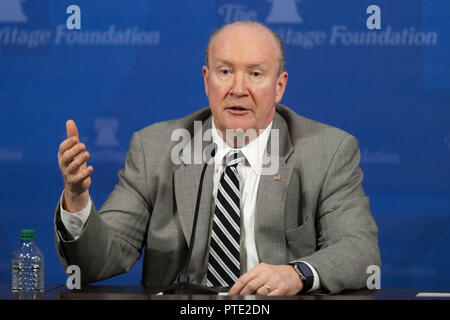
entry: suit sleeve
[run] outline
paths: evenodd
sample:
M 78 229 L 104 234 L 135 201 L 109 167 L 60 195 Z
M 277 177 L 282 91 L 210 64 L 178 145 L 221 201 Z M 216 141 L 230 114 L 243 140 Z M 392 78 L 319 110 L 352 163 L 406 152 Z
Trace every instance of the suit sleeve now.
M 369 200 L 365 195 L 362 185 L 363 173 L 359 166 L 360 156 L 357 140 L 352 136 L 347 136 L 337 149 L 333 157 L 324 181 L 319 198 L 316 216 L 317 244 L 319 250 L 307 257 L 301 259 L 313 265 L 319 274 L 322 289 L 331 293 L 335 293 L 345 290 L 354 290 L 366 287 L 367 275 L 367 267 L 371 265 L 381 266 L 380 255 L 378 245 L 378 229 L 370 211 Z
M 82 282 L 87 283 L 97 281 L 129 271 L 135 262 L 140 258 L 150 216 L 152 208 L 149 198 L 149 191 L 147 187 L 144 155 L 141 144 L 139 134 L 135 133 L 132 137 L 124 168 L 119 171 L 118 175 L 119 181 L 101 209 L 97 211 L 93 203 L 88 219 L 80 236 L 76 240 L 68 236 L 60 217 L 59 203 L 57 207 L 55 217 L 55 234 L 59 257 L 64 267 L 68 265 L 78 265 L 81 270 Z

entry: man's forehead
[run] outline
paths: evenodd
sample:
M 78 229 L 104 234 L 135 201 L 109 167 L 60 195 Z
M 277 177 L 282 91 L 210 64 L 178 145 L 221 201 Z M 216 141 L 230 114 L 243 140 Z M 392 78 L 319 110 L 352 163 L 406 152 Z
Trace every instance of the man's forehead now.
M 268 44 L 276 45 L 276 42 L 271 32 L 261 25 L 248 23 L 238 23 L 226 26 L 219 32 L 215 36 L 212 40 L 212 44 L 220 44 L 233 42 L 250 42 L 248 41 L 256 42 L 267 45 Z
M 218 59 L 222 52 L 223 53 L 227 51 L 235 52 L 237 54 L 247 51 L 252 51 L 253 49 L 255 55 L 260 55 L 258 54 L 269 56 L 266 58 L 271 58 L 280 54 L 280 50 L 273 35 L 262 26 L 249 24 L 233 25 L 227 26 L 217 34 L 214 37 L 211 42 L 210 49 Z M 252 63 L 256 63 L 254 60 Z

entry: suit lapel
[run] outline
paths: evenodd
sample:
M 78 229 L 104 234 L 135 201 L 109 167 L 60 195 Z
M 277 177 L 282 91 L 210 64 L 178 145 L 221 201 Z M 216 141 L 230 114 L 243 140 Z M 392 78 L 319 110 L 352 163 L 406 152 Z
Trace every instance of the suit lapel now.
M 267 150 L 268 157 L 273 161 L 278 161 L 278 169 L 275 173 L 267 174 L 261 174 L 256 203 L 255 222 L 255 238 L 259 261 L 271 264 L 286 264 L 286 258 L 285 217 L 285 203 L 288 185 L 293 171 L 292 167 L 285 163 L 293 151 L 286 121 L 276 112 L 271 130 L 278 130 L 278 139 L 276 139 L 276 134 L 272 131 L 268 141 Z M 278 142 L 278 147 L 273 145 Z
M 203 165 L 198 164 L 196 165 L 189 165 L 176 171 L 174 175 L 175 195 L 177 206 L 177 210 L 180 216 L 180 220 L 187 243 L 189 243 L 191 235 L 198 189 Z M 200 205 L 198 222 L 196 234 L 197 238 L 203 236 L 202 229 L 206 223 L 209 227 L 209 218 L 211 211 L 213 180 L 213 165 L 208 165 L 204 179 Z
M 202 171 L 204 163 L 188 163 L 184 162 L 179 169 L 174 172 L 174 187 L 176 203 L 182 229 L 187 245 L 189 246 L 193 223 L 198 190 Z M 214 165 L 212 163 L 207 166 L 204 179 L 195 238 L 195 244 L 190 266 L 190 274 L 198 276 L 206 273 L 206 270 L 202 270 L 206 258 L 209 251 L 206 246 L 208 246 L 210 225 L 212 220 L 211 212 L 213 184 L 213 171 Z M 191 147 L 192 162 L 196 159 L 202 159 L 203 151 L 210 141 L 203 141 L 203 135 L 207 130 L 211 128 L 211 116 L 202 123 L 201 130 L 194 132 Z M 202 142 L 202 148 L 196 148 L 193 144 Z M 201 279 L 196 279 L 197 282 L 201 282 Z M 196 280 L 191 277 L 191 281 Z

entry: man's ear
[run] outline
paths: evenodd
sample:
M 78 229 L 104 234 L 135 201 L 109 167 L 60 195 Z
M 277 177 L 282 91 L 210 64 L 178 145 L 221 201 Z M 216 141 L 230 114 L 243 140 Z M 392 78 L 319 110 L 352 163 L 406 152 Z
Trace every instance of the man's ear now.
M 277 80 L 275 102 L 278 104 L 281 100 L 284 94 L 288 78 L 288 74 L 285 70 L 284 72 L 280 74 Z
M 204 80 L 205 95 L 206 94 L 208 97 L 208 80 L 210 75 L 210 71 L 207 65 L 202 67 L 202 72 Z

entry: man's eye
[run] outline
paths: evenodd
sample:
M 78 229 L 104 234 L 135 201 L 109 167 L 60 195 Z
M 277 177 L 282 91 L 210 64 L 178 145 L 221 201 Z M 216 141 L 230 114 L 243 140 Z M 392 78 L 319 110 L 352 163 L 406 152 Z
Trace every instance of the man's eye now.
M 254 71 L 250 74 L 254 77 L 258 77 L 256 78 L 261 77 L 262 73 L 257 71 Z
M 227 75 L 231 72 L 227 69 L 223 69 L 219 71 L 221 72 L 220 73 L 224 75 Z

